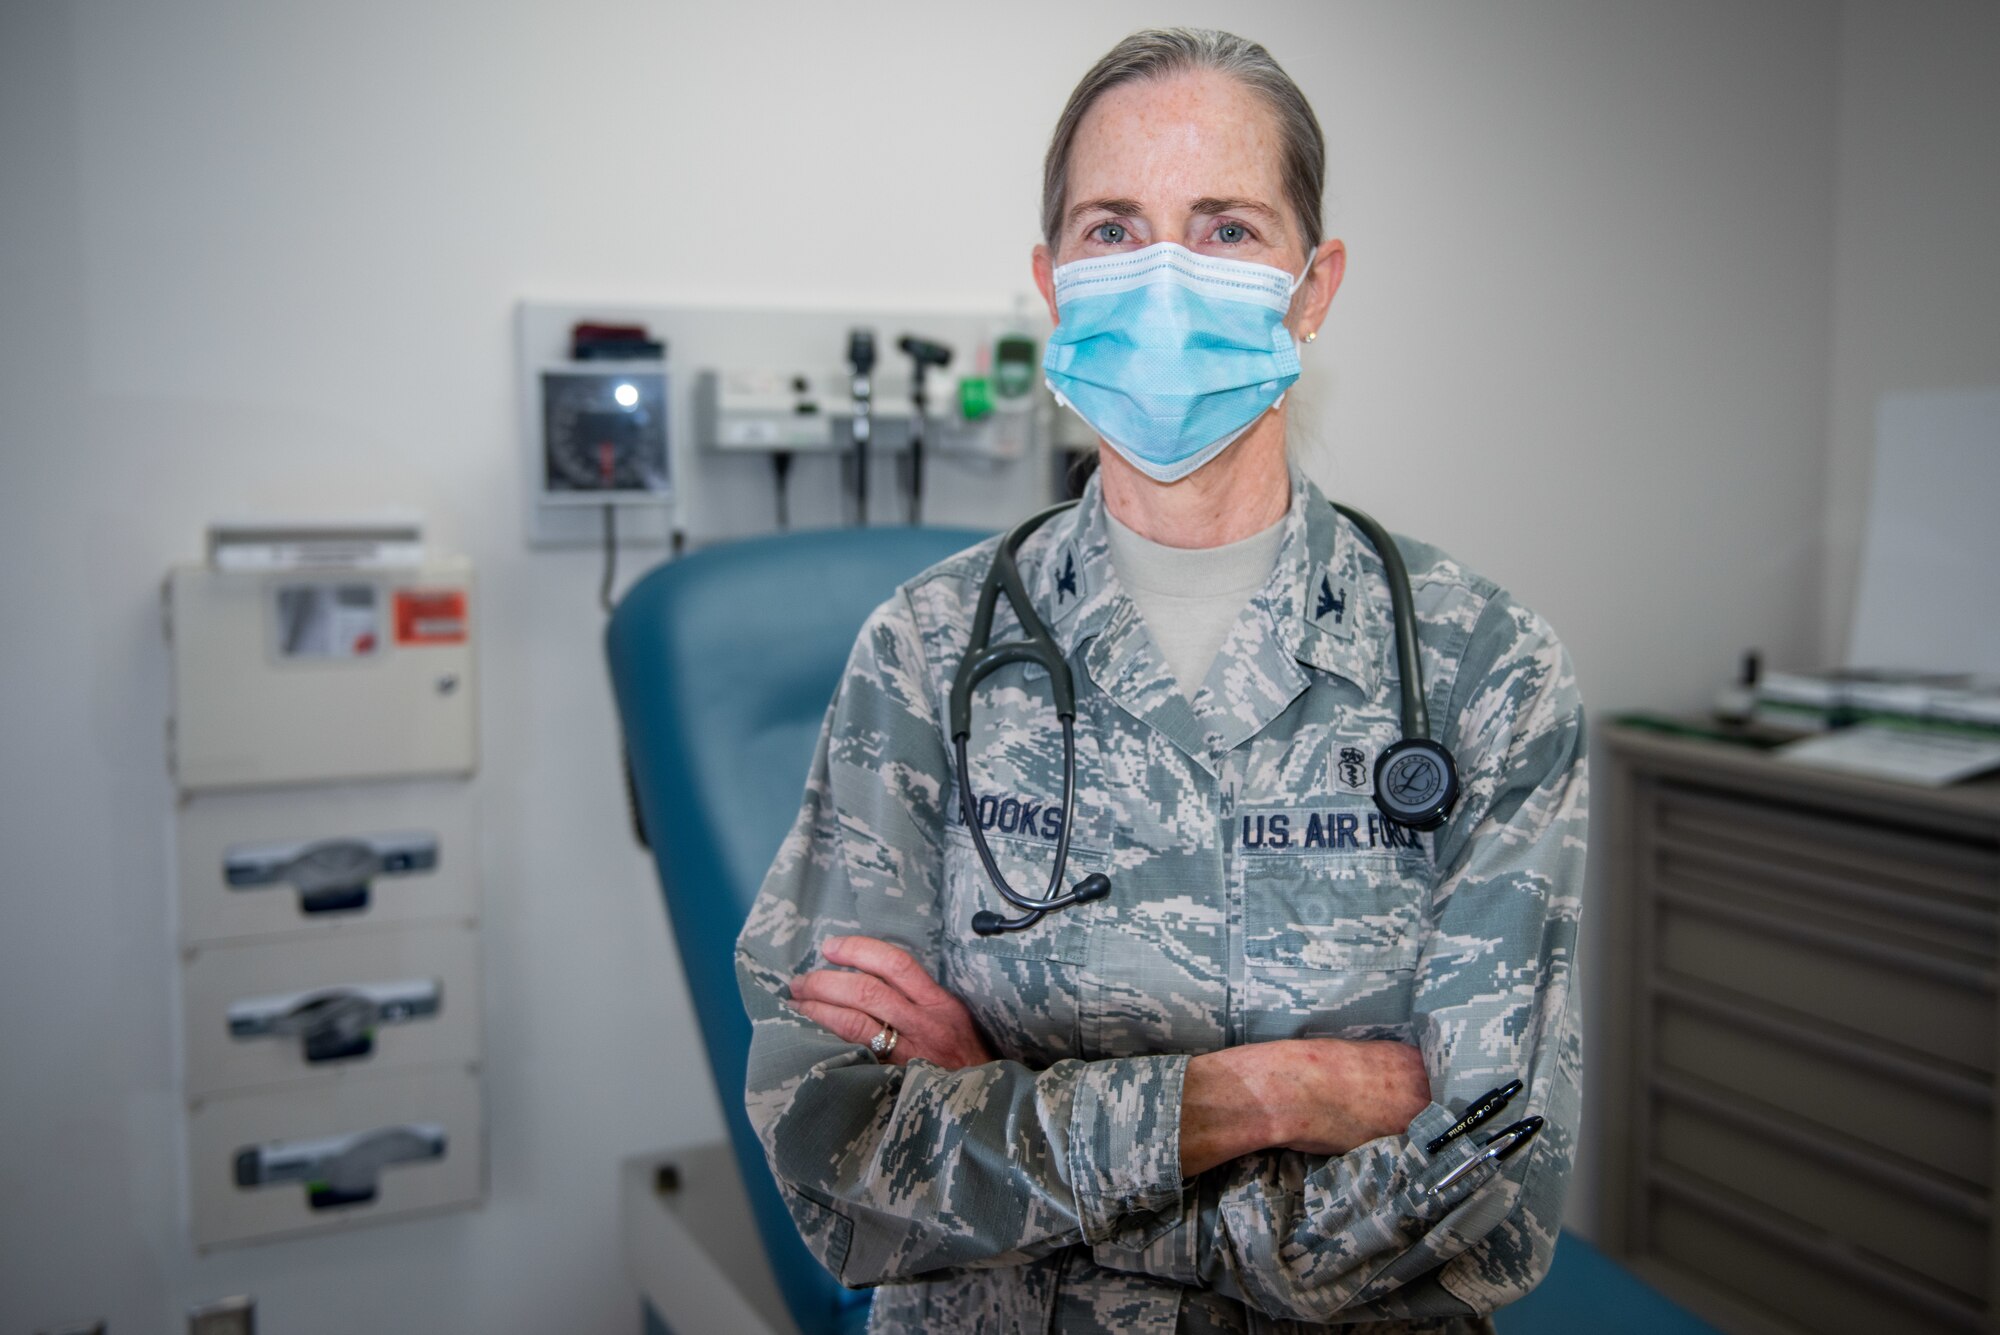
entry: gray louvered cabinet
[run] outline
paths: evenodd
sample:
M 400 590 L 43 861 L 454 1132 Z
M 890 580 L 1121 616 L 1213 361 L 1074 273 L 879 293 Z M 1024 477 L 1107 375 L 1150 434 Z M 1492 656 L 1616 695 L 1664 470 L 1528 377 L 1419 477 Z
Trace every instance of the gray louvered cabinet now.
M 1598 836 L 1607 845 L 1608 942 L 1595 965 L 1606 985 L 1599 1060 L 1606 1195 L 1602 1241 L 1641 1273 L 1724 1329 L 1748 1335 L 2000 1331 L 1995 1222 L 1995 1075 L 2000 1057 L 2000 781 L 1934 791 L 1791 767 L 1753 749 L 1613 724 L 1605 729 L 1611 785 Z

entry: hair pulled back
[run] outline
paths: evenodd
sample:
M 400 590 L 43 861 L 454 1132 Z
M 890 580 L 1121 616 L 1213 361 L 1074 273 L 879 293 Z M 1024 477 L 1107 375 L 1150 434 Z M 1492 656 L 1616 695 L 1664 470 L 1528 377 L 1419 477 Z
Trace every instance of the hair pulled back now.
M 1128 84 L 1190 72 L 1210 71 L 1231 76 L 1265 100 L 1276 118 L 1280 141 L 1282 186 L 1308 253 L 1321 242 L 1326 149 L 1320 125 L 1301 91 L 1262 45 L 1232 34 L 1210 29 L 1176 28 L 1142 30 L 1120 41 L 1091 68 L 1073 90 L 1057 122 L 1045 157 L 1042 202 L 1043 238 L 1054 252 L 1067 202 L 1067 176 L 1075 136 L 1089 109 L 1107 92 Z

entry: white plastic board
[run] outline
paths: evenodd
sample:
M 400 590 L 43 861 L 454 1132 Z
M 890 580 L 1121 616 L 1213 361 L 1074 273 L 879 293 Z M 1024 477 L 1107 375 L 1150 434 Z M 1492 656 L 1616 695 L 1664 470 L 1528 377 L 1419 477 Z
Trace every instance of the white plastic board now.
M 1875 462 L 1863 562 L 1847 655 L 1849 666 L 2000 674 L 2000 517 L 2000 389 L 1885 395 L 1878 406 Z

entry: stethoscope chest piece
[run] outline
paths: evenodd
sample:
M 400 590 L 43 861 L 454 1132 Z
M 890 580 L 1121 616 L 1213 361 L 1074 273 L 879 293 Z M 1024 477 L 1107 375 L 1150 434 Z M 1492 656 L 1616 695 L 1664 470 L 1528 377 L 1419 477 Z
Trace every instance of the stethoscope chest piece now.
M 1443 826 L 1459 795 L 1460 787 L 1453 758 L 1445 747 L 1428 737 L 1404 737 L 1381 751 L 1374 769 L 1374 796 L 1378 809 L 1392 821 L 1419 831 L 1430 831 Z

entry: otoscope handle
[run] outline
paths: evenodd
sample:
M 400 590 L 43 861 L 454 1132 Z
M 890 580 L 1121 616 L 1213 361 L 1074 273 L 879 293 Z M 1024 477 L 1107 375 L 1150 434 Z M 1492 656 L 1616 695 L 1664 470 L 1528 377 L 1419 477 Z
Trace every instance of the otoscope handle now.
M 848 350 L 849 361 L 855 375 L 865 377 L 872 369 L 876 360 L 876 345 L 873 331 L 865 328 L 855 328 L 850 331 Z

